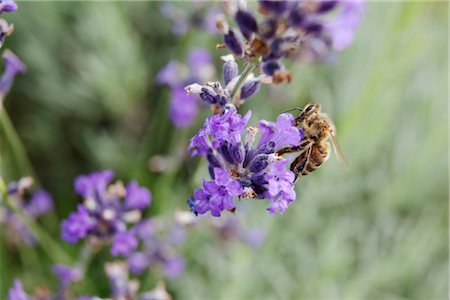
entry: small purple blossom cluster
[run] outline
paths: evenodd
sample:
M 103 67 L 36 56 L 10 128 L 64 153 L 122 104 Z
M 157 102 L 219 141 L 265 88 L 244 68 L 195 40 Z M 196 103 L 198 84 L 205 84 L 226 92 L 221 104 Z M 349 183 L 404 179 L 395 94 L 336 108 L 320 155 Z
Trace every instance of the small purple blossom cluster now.
M 276 122 L 260 121 L 258 128 L 246 126 L 251 114 L 249 111 L 243 118 L 233 107 L 222 115 L 217 114 L 207 118 L 203 127 L 192 139 L 189 150 L 194 155 L 200 155 L 207 158 L 209 171 L 212 180 L 203 180 L 203 188 L 195 190 L 193 195 L 188 201 L 191 211 L 198 215 L 204 214 L 209 211 L 213 216 L 220 216 L 223 210 L 233 211 L 235 207 L 235 197 L 247 198 L 268 199 L 270 203 L 268 209 L 270 213 L 284 213 L 290 203 L 294 201 L 296 196 L 293 183 L 296 175 L 287 168 L 288 160 L 277 155 L 277 150 L 287 146 L 298 146 L 304 136 L 303 131 L 297 128 L 293 116 L 287 113 L 281 114 Z M 260 133 L 260 137 L 256 145 L 254 145 L 258 131 Z
M 188 94 L 194 94 L 199 96 L 203 101 L 205 103 L 213 107 L 216 113 L 222 113 L 227 109 L 234 106 L 239 106 L 256 93 L 260 89 L 260 84 L 265 82 L 265 76 L 260 76 L 256 77 L 251 73 L 245 76 L 246 77 L 241 87 L 237 87 L 238 81 L 243 75 L 239 73 L 239 68 L 232 54 L 221 57 L 224 62 L 222 72 L 223 84 L 218 81 L 211 81 L 203 85 L 196 83 L 188 85 L 185 89 Z M 239 94 L 232 95 L 235 90 Z
M 110 283 L 111 297 L 106 299 L 126 299 L 149 300 L 168 300 L 173 299 L 167 291 L 163 282 L 159 282 L 154 289 L 143 293 L 138 293 L 140 282 L 136 279 L 130 279 L 127 264 L 123 262 L 114 262 L 105 264 L 105 271 Z M 74 298 L 70 290 L 70 285 L 75 282 L 80 281 L 83 276 L 81 270 L 63 265 L 54 265 L 53 272 L 59 277 L 59 286 L 56 293 L 52 293 L 48 287 L 36 289 L 34 294 L 30 295 L 26 293 L 22 283 L 19 279 L 15 279 L 13 285 L 8 292 L 8 300 L 67 300 L 71 299 L 82 300 L 94 300 L 103 299 L 96 296 L 81 296 Z
M 133 232 L 140 242 L 140 248 L 136 247 L 131 251 L 124 251 L 120 254 L 127 257 L 128 266 L 131 272 L 136 275 L 139 275 L 149 268 L 161 268 L 166 277 L 170 278 L 174 278 L 179 276 L 183 273 L 185 265 L 184 258 L 177 254 L 176 247 L 184 242 L 186 238 L 186 233 L 184 227 L 180 224 L 175 222 L 169 232 L 166 232 L 168 227 L 163 225 L 161 220 L 154 217 L 145 220 L 135 227 Z
M 75 190 L 84 200 L 83 204 L 79 204 L 76 212 L 71 213 L 68 218 L 61 223 L 61 236 L 63 240 L 73 244 L 82 239 L 89 238 L 95 241 L 102 242 L 108 242 L 114 239 L 119 239 L 128 242 L 132 247 L 133 243 L 127 233 L 128 227 L 139 222 L 142 218 L 143 212 L 151 203 L 152 197 L 149 190 L 138 185 L 137 181 L 131 181 L 126 187 L 119 181 L 113 184 L 110 184 L 114 176 L 114 172 L 109 170 L 99 172 L 95 172 L 88 175 L 79 176 L 75 181 Z M 114 253 L 122 250 L 112 247 L 110 252 Z
M 129 279 L 129 272 L 139 275 L 150 268 L 160 267 L 167 278 L 173 278 L 181 275 L 184 270 L 184 258 L 177 254 L 176 247 L 185 241 L 186 235 L 184 224 L 175 220 L 170 230 L 158 217 L 143 218 L 144 210 L 150 205 L 152 198 L 150 191 L 138 185 L 136 181 L 132 181 L 125 186 L 119 181 L 113 183 L 114 173 L 110 169 L 77 177 L 74 184 L 75 190 L 84 200 L 70 216 L 61 222 L 61 238 L 70 243 L 74 244 L 81 239 L 86 239 L 90 242 L 85 245 L 83 253 L 75 266 L 70 266 L 59 264 L 53 266 L 53 272 L 59 277 L 59 288 L 54 294 L 48 289 L 41 290 L 30 297 L 24 290 L 21 281 L 16 279 L 8 294 L 8 300 L 33 300 L 74 299 L 71 288 L 72 284 L 82 279 L 86 270 L 86 262 L 89 258 L 100 246 L 111 243 L 110 251 L 113 256 L 123 256 L 125 260 L 105 264 L 105 270 L 110 282 L 112 299 L 139 299 L 143 300 L 160 299 L 171 299 L 163 284 L 159 284 L 154 290 L 138 294 L 139 279 Z M 51 205 L 48 197 L 44 192 L 34 193 L 31 203 L 22 210 L 33 216 L 48 210 Z M 18 182 L 10 184 L 8 188 L 9 197 L 16 195 L 23 195 L 31 184 L 31 178 L 25 178 Z M 100 298 L 91 296 L 82 296 L 75 299 L 83 300 Z
M 355 1 L 328 0 L 324 1 L 313 1 L 259 0 L 259 12 L 263 17 L 259 22 L 254 13 L 249 9 L 244 1 L 236 3 L 229 3 L 226 7 L 227 14 L 233 17 L 242 36 L 239 36 L 236 29 L 230 27 L 223 17 L 218 20 L 217 25 L 223 34 L 224 45 L 237 56 L 249 60 L 261 60 L 260 68 L 263 73 L 272 77 L 273 83 L 280 83 L 284 81 L 290 81 L 290 74 L 285 70 L 281 61 L 284 57 L 305 60 L 320 61 L 327 60 L 334 51 L 340 51 L 347 47 L 352 41 L 355 27 L 359 24 L 364 10 L 363 2 L 359 0 Z
M 41 189 L 31 190 L 33 183 L 33 179 L 30 177 L 25 177 L 15 182 L 8 183 L 7 191 L 9 204 L 14 206 L 30 219 L 34 220 L 52 210 L 53 206 L 53 202 L 52 198 L 45 190 Z M 34 246 L 36 242 L 36 238 L 27 226 L 17 214 L 6 205 L 6 199 L 3 199 L 0 195 L 0 224 L 5 226 L 8 236 L 8 240 L 17 243 L 20 241 L 24 242 L 30 246 Z
M 52 270 L 54 274 L 58 276 L 59 282 L 57 291 L 53 294 L 49 289 L 45 288 L 37 289 L 34 295 L 28 295 L 25 291 L 22 283 L 19 279 L 15 279 L 12 286 L 8 292 L 8 300 L 54 300 L 56 299 L 60 300 L 73 299 L 73 298 L 70 292 L 70 285 L 82 279 L 83 274 L 81 269 L 76 267 L 70 267 L 62 264 L 58 264 L 53 266 Z
M 190 51 L 187 57 L 188 64 L 186 65 L 176 61 L 172 61 L 162 68 L 157 75 L 156 80 L 159 84 L 164 84 L 169 86 L 171 90 L 171 97 L 169 111 L 170 117 L 174 125 L 181 128 L 190 126 L 194 121 L 198 113 L 198 107 L 200 103 L 195 95 L 189 95 L 184 92 L 184 86 L 197 81 L 204 82 L 209 80 L 214 77 L 215 73 L 214 67 L 212 63 L 212 59 L 208 51 L 204 49 L 197 48 Z

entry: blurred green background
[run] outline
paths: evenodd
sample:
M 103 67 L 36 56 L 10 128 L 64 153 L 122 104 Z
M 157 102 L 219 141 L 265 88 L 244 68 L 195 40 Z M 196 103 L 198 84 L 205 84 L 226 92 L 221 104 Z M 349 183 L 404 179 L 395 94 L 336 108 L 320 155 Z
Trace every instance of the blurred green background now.
M 200 229 L 193 234 L 183 250 L 187 260 L 187 271 L 181 278 L 167 282 L 169 290 L 176 299 L 442 299 L 447 298 L 448 230 L 448 122 L 447 118 L 448 50 L 448 4 L 444 2 L 420 3 L 370 2 L 354 43 L 329 64 L 296 64 L 289 66 L 295 76 L 292 84 L 265 88 L 242 107 L 240 111 L 253 110 L 252 125 L 260 119 L 275 119 L 277 114 L 313 100 L 320 103 L 336 122 L 339 140 L 349 163 L 349 168 L 342 168 L 334 158 L 312 175 L 304 178 L 297 184 L 297 200 L 283 216 L 272 216 L 265 212 L 267 202 L 245 202 L 235 217 L 245 219 L 246 226 L 264 228 L 267 232 L 266 242 L 256 250 L 239 243 L 223 247 L 221 241 Z M 154 79 L 158 70 L 172 59 L 183 61 L 189 49 L 200 46 L 210 49 L 220 70 L 219 56 L 226 52 L 214 48 L 220 38 L 194 28 L 179 38 L 171 33 L 171 22 L 161 15 L 158 2 L 19 2 L 20 11 L 3 17 L 15 24 L 16 30 L 3 47 L 14 50 L 28 66 L 28 74 L 18 77 L 5 104 L 42 184 L 55 198 L 55 215 L 42 223 L 56 239 L 60 234 L 55 220 L 62 220 L 74 208 L 78 200 L 73 193 L 72 182 L 76 175 L 104 168 L 114 168 L 121 179 L 137 178 L 140 183 L 151 188 L 155 199 L 150 214 L 170 214 L 175 208 L 186 209 L 185 200 L 207 174 L 203 161 L 187 159 L 183 150 L 208 113 L 207 108 L 191 129 L 175 129 L 167 118 L 169 88 L 156 85 Z M 55 285 L 55 278 L 49 271 L 50 262 L 40 249 L 17 249 L 1 238 L 0 299 L 4 297 L 14 277 L 21 277 L 27 290 L 39 284 Z M 93 261 L 88 276 L 92 284 L 76 287 L 80 293 L 105 294 L 107 286 L 100 261 Z M 9 181 L 25 174 L 17 166 L 2 135 L 2 170 Z M 165 155 L 175 166 L 162 173 L 149 171 L 148 160 L 154 155 Z M 143 281 L 143 288 L 151 288 L 156 280 L 150 276 Z M 188 3 L 172 2 L 186 11 L 193 8 Z M 64 245 L 68 252 L 75 255 L 77 249 Z

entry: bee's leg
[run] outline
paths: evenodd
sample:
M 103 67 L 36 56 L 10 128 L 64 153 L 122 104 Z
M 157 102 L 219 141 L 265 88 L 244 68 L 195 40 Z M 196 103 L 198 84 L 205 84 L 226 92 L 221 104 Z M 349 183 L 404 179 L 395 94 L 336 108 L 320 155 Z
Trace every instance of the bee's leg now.
M 310 145 L 307 150 L 297 157 L 292 163 L 290 167 L 291 171 L 294 172 L 295 176 L 294 183 L 298 180 L 300 176 L 305 175 L 309 173 L 307 169 L 310 161 L 311 151 L 312 153 L 312 148 Z
M 303 151 L 308 148 L 312 146 L 313 142 L 311 140 L 307 139 L 307 140 L 301 142 L 300 145 L 292 147 L 286 147 L 281 149 L 277 151 L 277 155 L 281 156 L 282 155 L 287 153 L 291 153 L 296 152 Z

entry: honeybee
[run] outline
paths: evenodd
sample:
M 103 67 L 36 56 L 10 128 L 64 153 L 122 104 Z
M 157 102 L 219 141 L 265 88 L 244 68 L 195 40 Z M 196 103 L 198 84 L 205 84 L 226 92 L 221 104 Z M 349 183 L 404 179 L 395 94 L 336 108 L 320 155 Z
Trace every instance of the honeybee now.
M 295 147 L 287 147 L 282 149 L 277 152 L 279 156 L 287 153 L 300 152 L 299 156 L 295 158 L 290 167 L 291 171 L 295 173 L 297 181 L 299 176 L 305 176 L 317 169 L 325 162 L 329 159 L 330 153 L 330 141 L 337 157 L 340 162 L 347 162 L 335 137 L 336 133 L 335 126 L 327 114 L 320 111 L 321 107 L 317 104 L 312 102 L 306 105 L 295 120 L 296 126 L 303 129 L 305 136 L 300 145 Z

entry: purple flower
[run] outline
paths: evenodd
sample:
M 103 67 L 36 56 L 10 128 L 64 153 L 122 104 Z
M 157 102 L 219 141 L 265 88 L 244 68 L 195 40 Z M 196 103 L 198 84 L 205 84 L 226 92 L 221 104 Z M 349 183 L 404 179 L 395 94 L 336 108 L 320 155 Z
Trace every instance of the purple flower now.
M 275 143 L 275 148 L 286 146 L 294 146 L 299 144 L 302 138 L 300 131 L 295 125 L 295 121 L 293 115 L 286 113 L 282 113 L 284 114 L 279 115 L 276 122 L 261 121 L 259 125 L 259 130 L 261 134 L 261 138 L 258 145 L 260 146 L 267 143 L 271 141 Z
M 180 276 L 184 271 L 185 267 L 185 263 L 183 257 L 177 256 L 169 259 L 165 261 L 164 266 L 164 272 L 167 277 L 171 278 L 175 278 Z
M 61 237 L 63 240 L 73 244 L 77 243 L 78 240 L 87 236 L 90 229 L 94 228 L 94 223 L 89 214 L 87 209 L 82 205 L 78 205 L 78 210 L 70 214 L 68 219 L 62 221 L 61 226 Z
M 218 146 L 220 142 L 225 140 L 231 143 L 235 143 L 239 141 L 244 130 L 251 116 L 251 111 L 248 111 L 244 117 L 238 114 L 236 110 L 233 108 L 222 115 L 217 114 L 210 117 L 205 121 L 205 125 L 209 130 L 209 132 L 213 138 L 213 145 Z
M 292 186 L 295 179 L 295 174 L 291 171 L 286 168 L 288 162 L 287 158 L 273 163 L 269 171 L 265 174 L 265 178 L 268 183 L 268 193 L 271 197 L 275 197 L 282 193 L 290 193 L 292 190 Z
M 35 219 L 51 210 L 53 206 L 53 202 L 51 197 L 44 189 L 31 190 L 33 183 L 32 177 L 23 177 L 19 181 L 8 183 L 7 187 L 9 199 L 26 215 L 31 219 L 35 220 Z M 33 246 L 36 242 L 36 238 L 27 226 L 13 211 L 6 207 L 0 205 L 0 223 L 6 225 L 6 230 L 10 231 L 7 236 L 9 237 L 11 242 L 15 243 L 21 241 L 25 242 L 28 245 Z M 2 200 L 0 195 L 0 204 Z
M 95 172 L 88 175 L 81 175 L 75 179 L 75 191 L 81 196 L 85 198 L 94 197 L 99 194 L 103 193 L 105 189 L 114 176 L 114 172 L 111 170 L 105 170 L 100 172 Z
M 16 3 L 12 0 L 1 0 L 0 3 L 0 14 L 4 12 L 12 12 L 16 11 L 18 7 Z
M 42 189 L 35 191 L 29 203 L 25 208 L 26 211 L 30 216 L 37 217 L 48 212 L 48 211 L 52 210 L 53 206 L 53 202 L 52 198 L 49 193 Z
M 26 294 L 23 288 L 21 281 L 17 279 L 15 279 L 13 285 L 14 286 L 10 288 L 8 292 L 8 300 L 31 300 L 32 298 Z
M 273 214 L 277 212 L 281 214 L 287 209 L 288 205 L 294 201 L 296 196 L 295 191 L 293 187 L 293 183 L 295 179 L 295 174 L 291 171 L 286 169 L 286 167 L 288 160 L 285 159 L 278 161 L 272 165 L 270 171 L 265 175 L 265 179 L 268 183 L 267 196 L 270 202 L 270 207 L 269 205 L 268 211 Z
M 63 288 L 67 288 L 69 284 L 75 282 L 79 281 L 82 277 L 82 273 L 80 269 L 75 267 L 70 267 L 65 265 L 59 264 L 57 264 L 53 266 L 52 270 L 54 274 L 56 274 L 59 278 L 60 282 L 60 286 Z
M 137 182 L 131 181 L 125 188 L 121 182 L 110 183 L 113 178 L 114 174 L 110 169 L 105 171 L 95 172 L 88 175 L 79 176 L 75 181 L 75 190 L 85 198 L 83 204 L 78 206 L 78 211 L 70 215 L 69 218 L 61 223 L 63 240 L 67 241 L 71 243 L 75 243 L 80 239 L 88 237 L 94 237 L 100 241 L 109 242 L 117 234 L 126 231 L 130 224 L 135 224 L 140 221 L 144 211 L 151 201 L 151 194 L 149 190 L 143 187 L 139 186 Z M 126 250 L 121 249 L 120 244 L 114 244 L 113 251 L 119 253 Z M 118 236 L 119 240 L 124 239 L 124 236 Z
M 143 273 L 148 267 L 150 263 L 148 255 L 142 252 L 135 252 L 130 255 L 127 260 L 130 270 L 133 274 L 137 274 L 138 275 Z
M 231 210 L 235 207 L 234 202 L 234 196 L 239 196 L 243 193 L 243 189 L 237 180 L 231 178 L 230 174 L 227 170 L 219 168 L 214 168 L 214 181 L 204 181 L 202 189 L 194 191 L 194 197 L 191 210 L 198 214 L 203 214 L 207 211 L 210 211 L 212 215 L 217 217 L 221 215 L 221 211 L 225 210 Z
M 294 116 L 286 113 L 279 116 L 276 123 L 264 121 L 260 122 L 259 130 L 261 137 L 256 148 L 252 147 L 257 135 L 257 128 L 250 127 L 245 128 L 250 116 L 250 112 L 243 118 L 231 109 L 222 115 L 215 115 L 207 119 L 204 126 L 191 141 L 191 154 L 196 155 L 204 155 L 207 159 L 212 180 L 210 181 L 203 180 L 203 188 L 194 190 L 193 196 L 187 202 L 192 212 L 196 215 L 202 215 L 209 211 L 214 216 L 220 216 L 222 211 L 234 209 L 234 196 L 240 196 L 246 198 L 268 199 L 270 203 L 270 212 L 278 211 L 282 213 L 295 198 L 295 194 L 293 182 L 295 178 L 294 174 L 288 170 L 287 162 L 276 153 L 286 146 L 298 146 L 304 136 L 303 131 L 296 127 Z
M 188 64 L 192 71 L 193 70 L 197 70 L 205 66 L 209 67 L 212 63 L 212 59 L 210 53 L 205 49 L 199 48 L 195 48 L 190 50 L 188 54 L 187 59 Z
M 171 94 L 170 111 L 170 117 L 175 126 L 182 128 L 189 127 L 194 121 L 198 113 L 198 101 L 196 96 L 188 94 L 183 90 L 185 89 L 180 87 L 178 88 L 172 89 Z
M 181 83 L 179 79 L 180 74 L 182 69 L 183 68 L 181 64 L 175 61 L 171 61 L 160 70 L 157 75 L 156 80 L 159 84 L 166 84 L 172 87 L 176 87 L 180 85 Z
M 115 235 L 113 239 L 111 250 L 111 254 L 115 256 L 121 255 L 126 256 L 130 254 L 133 250 L 137 248 L 138 244 L 138 241 L 132 231 L 127 231 L 129 232 L 120 232 Z
M 7 49 L 4 51 L 2 56 L 5 64 L 5 69 L 0 79 L 0 96 L 3 97 L 7 94 L 10 89 L 13 82 L 14 78 L 17 73 L 26 73 L 26 67 L 22 61 L 11 51 Z
M 267 210 L 272 214 L 276 214 L 278 212 L 281 214 L 283 214 L 291 203 L 295 200 L 296 196 L 295 190 L 292 190 L 288 193 L 281 193 L 277 196 L 269 199 L 270 203 L 270 204 Z
M 140 186 L 139 185 L 136 181 L 131 181 L 127 186 L 126 190 L 126 194 L 125 203 L 128 209 L 144 209 L 150 205 L 152 197 L 150 191 L 147 189 Z
M 332 39 L 333 48 L 338 51 L 342 51 L 344 49 L 348 47 L 353 40 L 354 34 L 355 29 L 359 24 L 363 15 L 365 6 L 363 1 L 359 0 L 360 1 L 346 1 L 341 3 L 341 10 L 339 14 L 333 19 L 326 23 L 326 27 L 330 32 Z

